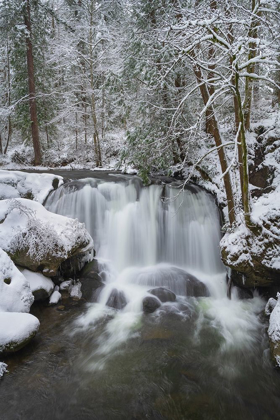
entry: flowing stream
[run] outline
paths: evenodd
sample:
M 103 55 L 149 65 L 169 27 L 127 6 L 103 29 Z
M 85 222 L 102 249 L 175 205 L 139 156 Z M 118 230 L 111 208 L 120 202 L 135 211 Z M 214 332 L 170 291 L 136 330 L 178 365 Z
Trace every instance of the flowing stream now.
M 113 175 L 110 180 L 88 178 L 70 183 L 51 194 L 45 206 L 51 211 L 78 219 L 85 224 L 94 239 L 100 279 L 100 285 L 87 303 L 65 301 L 66 310 L 35 306 L 33 312 L 41 321 L 40 334 L 31 345 L 16 356 L 7 359 L 11 373 L 4 378 L 0 390 L 4 398 L 0 399 L 1 420 L 28 419 L 129 420 L 156 419 L 161 420 L 216 419 L 280 419 L 280 379 L 270 362 L 265 320 L 263 316 L 264 302 L 256 293 L 253 299 L 239 299 L 237 290 L 233 288 L 232 299 L 227 299 L 226 271 L 220 260 L 219 245 L 220 235 L 220 215 L 213 197 L 196 186 L 192 186 L 182 191 L 170 184 L 142 187 L 139 179 L 131 177 L 115 180 Z M 176 298 L 165 301 L 152 313 L 143 313 L 144 299 L 156 299 L 153 291 L 165 287 Z

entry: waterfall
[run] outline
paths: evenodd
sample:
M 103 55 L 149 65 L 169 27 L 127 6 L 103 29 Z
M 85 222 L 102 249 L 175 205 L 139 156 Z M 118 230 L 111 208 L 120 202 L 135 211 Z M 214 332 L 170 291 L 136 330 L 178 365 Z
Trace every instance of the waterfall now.
M 54 192 L 48 200 L 46 206 L 50 211 L 78 219 L 84 223 L 94 240 L 97 257 L 110 261 L 118 273 L 129 267 L 136 266 L 141 267 L 152 266 L 159 263 L 167 263 L 190 270 L 212 275 L 224 271 L 220 258 L 219 244 L 220 236 L 219 214 L 213 197 L 197 187 L 194 192 L 187 190 L 182 191 L 169 186 L 152 185 L 141 189 L 132 181 L 120 183 L 83 180 L 83 188 L 73 191 L 69 188 L 62 188 Z
M 86 365 L 86 369 L 101 369 L 112 351 L 134 335 L 141 324 L 145 299 L 158 299 L 163 287 L 165 295 L 177 297 L 173 301 L 161 299 L 160 310 L 155 312 L 170 311 L 184 319 L 193 319 L 194 340 L 199 339 L 200 333 L 206 325 L 214 329 L 221 337 L 223 344 L 220 351 L 227 351 L 237 344 L 241 348 L 252 348 L 260 325 L 257 315 L 263 304 L 259 297 L 248 302 L 240 301 L 234 289 L 231 302 L 227 299 L 226 272 L 220 258 L 220 216 L 214 198 L 199 187 L 193 186 L 189 189 L 181 190 L 170 185 L 152 185 L 142 188 L 138 179 L 132 178 L 121 182 L 107 182 L 95 179 L 84 179 L 67 184 L 52 193 L 46 203 L 47 210 L 77 219 L 85 224 L 93 238 L 99 267 L 105 282 L 96 302 L 88 305 L 87 311 L 76 320 L 72 333 L 88 330 L 95 327 L 100 319 L 107 319 L 106 327 L 98 340 L 98 348 L 80 363 Z M 195 296 L 205 296 L 197 300 Z

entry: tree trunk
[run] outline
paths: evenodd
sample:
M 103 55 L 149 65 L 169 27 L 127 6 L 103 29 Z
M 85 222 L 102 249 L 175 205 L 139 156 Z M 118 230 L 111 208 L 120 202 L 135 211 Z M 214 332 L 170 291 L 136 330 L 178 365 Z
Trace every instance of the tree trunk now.
M 7 40 L 7 74 L 8 90 L 7 94 L 8 98 L 8 106 L 10 110 L 11 104 L 11 76 L 9 48 L 9 40 Z M 4 150 L 4 154 L 6 154 L 8 149 L 9 144 L 12 134 L 12 124 L 11 117 L 9 114 L 8 119 L 8 128 L 7 139 L 6 144 Z
M 242 153 L 242 158 L 243 178 L 241 186 L 242 194 L 242 200 L 245 219 L 246 225 L 249 229 L 252 225 L 250 214 L 250 206 L 249 183 L 249 178 L 247 156 L 247 148 L 245 132 L 245 118 L 243 112 L 241 97 L 239 87 L 239 79 L 238 68 L 236 69 L 235 84 L 235 89 L 239 115 L 240 127 L 240 137 Z
M 229 221 L 231 225 L 235 222 L 235 208 L 230 175 L 227 171 L 228 167 L 227 161 L 224 149 L 222 146 L 222 141 L 217 121 L 215 115 L 213 106 L 209 104 L 209 110 L 211 117 L 211 123 L 213 131 L 213 134 L 216 146 L 219 147 L 218 152 L 219 159 L 221 167 L 222 173 L 225 173 L 224 177 L 223 177 L 227 200 L 228 212 L 229 217 Z M 210 96 L 206 85 L 205 83 L 200 86 L 200 90 L 204 105 L 206 105 Z M 199 84 L 203 81 L 203 76 L 200 67 L 194 64 L 194 72 L 196 77 Z
M 94 88 L 93 65 L 93 29 L 92 31 L 93 25 L 93 17 L 94 9 L 93 0 L 92 0 L 91 4 L 90 17 L 90 30 L 89 37 L 90 59 L 90 75 L 91 97 L 91 111 L 94 131 L 93 136 L 94 142 L 95 162 L 97 167 L 101 167 L 102 165 L 101 152 L 98 132 L 97 125 L 96 104 L 94 92 Z
M 27 57 L 28 83 L 29 89 L 29 106 L 31 125 L 31 129 L 32 137 L 34 152 L 34 165 L 40 165 L 42 161 L 41 153 L 41 149 L 39 137 L 39 133 L 37 115 L 36 97 L 35 88 L 34 64 L 33 59 L 33 49 L 31 35 L 31 25 L 30 4 L 30 0 L 26 0 L 26 6 L 24 16 L 24 21 L 28 34 L 26 37 L 26 41 L 27 51 L 26 49 Z
M 252 102 L 253 82 L 250 77 L 246 77 L 245 82 L 245 95 L 243 107 L 244 109 L 244 126 L 245 130 L 250 130 L 251 108 Z M 252 41 L 249 42 L 249 47 L 248 60 L 252 60 L 256 57 L 257 49 L 256 43 L 258 23 L 255 17 L 253 17 L 253 13 L 256 14 L 255 10 L 256 6 L 256 0 L 252 0 L 252 15 L 251 24 L 248 33 L 249 37 Z M 247 73 L 254 73 L 255 66 L 254 62 L 247 67 Z

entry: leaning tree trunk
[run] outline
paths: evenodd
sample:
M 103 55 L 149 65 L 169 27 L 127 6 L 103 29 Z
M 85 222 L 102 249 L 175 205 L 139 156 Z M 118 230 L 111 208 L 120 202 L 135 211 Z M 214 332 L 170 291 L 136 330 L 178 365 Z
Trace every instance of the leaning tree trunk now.
M 31 23 L 30 4 L 30 0 L 26 0 L 26 7 L 24 17 L 24 21 L 28 34 L 26 37 L 27 55 L 28 84 L 29 88 L 29 107 L 31 123 L 31 129 L 32 137 L 34 152 L 34 165 L 40 165 L 42 161 L 39 134 L 37 115 L 37 110 L 35 88 L 34 63 L 33 58 L 33 49 L 31 35 Z
M 224 175 L 223 177 L 225 190 L 227 199 L 228 213 L 229 217 L 229 221 L 231 225 L 235 222 L 235 211 L 234 200 L 231 181 L 230 174 L 229 174 L 227 161 L 220 133 L 217 120 L 216 119 L 213 106 L 209 105 L 208 107 L 211 120 L 211 124 L 213 132 L 213 136 L 215 141 L 216 146 L 218 149 L 218 154 L 222 172 Z M 207 104 L 210 97 L 209 92 L 205 83 L 201 84 L 203 80 L 203 76 L 200 67 L 194 64 L 194 72 L 198 82 L 200 86 L 200 90 L 203 101 L 205 106 Z

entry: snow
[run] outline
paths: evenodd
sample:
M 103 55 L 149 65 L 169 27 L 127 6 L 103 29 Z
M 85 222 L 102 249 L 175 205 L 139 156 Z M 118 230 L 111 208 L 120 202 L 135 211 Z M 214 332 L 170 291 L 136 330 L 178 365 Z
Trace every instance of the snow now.
M 82 295 L 81 288 L 81 284 L 82 283 L 78 282 L 73 285 L 69 287 L 69 292 L 71 297 L 81 299 Z
M 34 333 L 38 331 L 40 324 L 39 320 L 34 316 L 30 314 L 25 313 L 5 312 L 0 312 L 0 352 L 5 350 L 5 347 L 11 343 L 20 343 L 24 341 L 30 337 Z
M 46 291 L 49 295 L 51 293 L 54 288 L 54 284 L 52 280 L 51 279 L 44 276 L 43 274 L 30 271 L 30 270 L 25 269 L 21 270 L 21 271 L 29 283 L 32 292 L 34 292 L 42 289 Z
M 7 367 L 9 366 L 5 363 L 4 362 L 0 362 L 0 378 L 5 374 L 3 373 L 8 373 Z
M 34 300 L 30 287 L 28 282 L 24 276 L 16 267 L 8 255 L 0 248 L 0 311 L 15 312 L 29 312 L 31 306 Z M 10 281 L 10 284 L 6 283 Z
M 72 283 L 72 279 L 64 281 L 60 284 L 60 289 L 61 291 L 68 290 Z
M 53 255 L 66 259 L 73 248 L 76 248 L 78 244 L 88 243 L 82 251 L 84 252 L 92 249 L 93 245 L 92 239 L 86 230 L 83 223 L 79 223 L 77 219 L 72 219 L 49 212 L 39 203 L 31 200 L 23 199 L 14 199 L 12 200 L 4 200 L 0 201 L 0 220 L 6 219 L 0 225 L 0 246 L 6 251 L 12 253 L 21 248 L 25 249 L 28 248 L 28 253 L 31 258 L 38 261 L 49 252 Z
M 58 289 L 58 285 L 52 294 L 50 298 L 49 303 L 50 305 L 54 305 L 58 303 L 61 299 L 61 293 L 56 289 Z
M 270 298 L 267 303 L 265 307 L 265 313 L 268 317 L 274 309 L 277 303 L 277 302 L 274 298 Z
M 58 178 L 58 186 L 63 185 L 63 177 L 51 174 L 26 173 L 18 171 L 0 170 L 0 184 L 1 188 L 0 199 L 12 198 L 16 198 L 24 196 L 30 194 L 33 196 L 34 200 L 38 202 L 42 204 L 50 192 L 54 189 L 53 184 L 54 180 Z
M 277 293 L 277 301 L 275 306 L 270 316 L 269 323 L 268 334 L 271 341 L 276 347 L 278 347 L 280 343 L 280 303 L 279 299 L 280 297 L 280 293 Z M 275 359 L 278 366 L 280 367 L 280 359 L 279 355 L 276 355 Z

